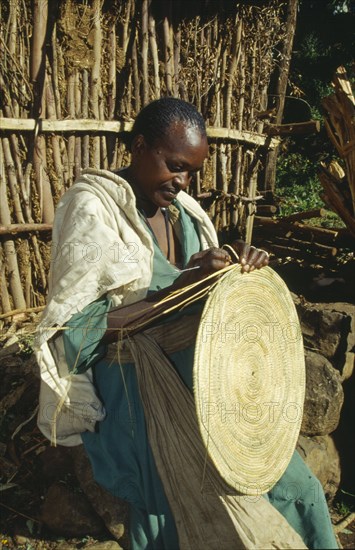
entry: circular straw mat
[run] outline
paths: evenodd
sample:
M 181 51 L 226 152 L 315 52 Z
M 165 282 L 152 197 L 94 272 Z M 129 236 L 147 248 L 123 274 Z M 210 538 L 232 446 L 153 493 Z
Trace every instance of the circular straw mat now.
M 267 267 L 245 274 L 241 274 L 239 265 L 221 277 L 209 296 L 202 315 L 197 336 L 194 365 L 194 390 L 198 422 L 207 453 L 224 480 L 241 494 L 258 495 L 265 493 L 278 481 L 285 470 L 294 451 L 302 420 L 305 385 L 305 369 L 302 337 L 297 313 L 290 294 L 284 282 L 271 268 Z

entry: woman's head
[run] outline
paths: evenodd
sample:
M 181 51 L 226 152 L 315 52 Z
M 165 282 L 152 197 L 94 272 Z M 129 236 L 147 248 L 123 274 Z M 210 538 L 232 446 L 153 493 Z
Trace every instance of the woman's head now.
M 173 98 L 162 98 L 147 105 L 139 114 L 133 127 L 131 137 L 131 164 L 126 172 L 127 179 L 145 198 L 149 203 L 158 207 L 166 207 L 173 201 L 180 190 L 185 190 L 189 184 L 193 175 L 201 169 L 204 161 L 208 154 L 208 147 L 205 124 L 203 118 L 194 106 L 179 99 Z
M 165 97 L 154 101 L 145 106 L 136 117 L 133 127 L 126 140 L 127 146 L 131 149 L 134 138 L 138 135 L 143 135 L 147 144 L 151 147 L 156 140 L 163 140 L 172 124 L 181 122 L 187 127 L 198 129 L 202 136 L 206 136 L 206 129 L 204 119 L 195 106 L 181 99 L 170 97 Z

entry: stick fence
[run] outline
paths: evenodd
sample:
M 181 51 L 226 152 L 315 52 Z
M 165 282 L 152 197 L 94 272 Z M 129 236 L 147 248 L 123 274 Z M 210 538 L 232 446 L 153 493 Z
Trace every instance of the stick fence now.
M 256 203 L 264 186 L 266 156 L 277 147 L 278 140 L 266 133 L 264 124 L 275 120 L 265 118 L 272 81 L 281 66 L 285 43 L 292 38 L 286 32 L 289 5 L 297 1 L 259 0 L 239 2 L 224 0 L 187 2 L 183 0 L 75 0 L 47 1 L 12 0 L 0 3 L 0 88 L 0 266 L 1 312 L 41 306 L 45 303 L 50 255 L 50 230 L 57 202 L 81 171 L 89 166 L 111 169 L 127 164 L 130 158 L 118 138 L 118 132 L 128 129 L 138 111 L 151 100 L 167 95 L 180 97 L 195 104 L 206 120 L 210 145 L 210 155 L 201 174 L 191 186 L 191 193 L 202 200 L 219 232 L 231 226 L 235 235 L 251 239 Z

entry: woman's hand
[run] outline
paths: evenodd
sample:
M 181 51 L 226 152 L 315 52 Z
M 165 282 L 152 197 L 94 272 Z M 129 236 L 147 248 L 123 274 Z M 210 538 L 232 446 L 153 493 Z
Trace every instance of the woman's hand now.
M 211 248 L 192 255 L 186 267 L 186 271 L 181 274 L 175 282 L 173 286 L 175 288 L 181 288 L 198 281 L 213 273 L 218 271 L 226 267 L 232 263 L 231 255 L 225 250 L 217 248 Z
M 226 249 L 215 248 L 211 248 L 192 255 L 186 267 L 186 271 L 180 275 L 173 285 L 173 288 L 177 289 L 194 283 L 230 265 L 234 260 Z M 249 245 L 243 241 L 239 240 L 232 243 L 232 248 L 237 252 L 241 266 L 241 272 L 246 273 L 266 266 L 269 262 L 269 256 L 267 252 Z
M 233 242 L 231 246 L 238 254 L 242 272 L 250 272 L 255 269 L 259 269 L 263 267 L 268 265 L 269 261 L 269 254 L 265 251 L 254 247 L 249 245 L 242 240 L 238 240 Z
M 163 300 L 160 307 L 158 302 L 167 297 L 172 290 L 177 290 L 201 280 L 213 273 L 215 273 L 231 264 L 234 260 L 226 249 L 212 248 L 192 255 L 185 269 L 182 273 L 171 286 L 153 293 L 145 299 L 127 306 L 122 306 L 118 308 L 114 308 L 109 312 L 108 319 L 108 329 L 105 335 L 105 341 L 109 342 L 117 340 L 118 330 L 126 329 L 134 333 L 136 324 L 149 323 L 150 319 L 156 318 L 157 314 L 166 307 Z M 269 259 L 267 252 L 248 245 L 242 241 L 236 241 L 231 245 L 237 253 L 239 257 L 242 268 L 242 272 L 249 272 L 262 267 L 268 265 Z M 174 301 L 170 301 L 170 306 L 174 305 Z M 206 281 L 206 286 L 210 284 L 210 281 Z M 175 301 L 181 299 L 177 296 Z

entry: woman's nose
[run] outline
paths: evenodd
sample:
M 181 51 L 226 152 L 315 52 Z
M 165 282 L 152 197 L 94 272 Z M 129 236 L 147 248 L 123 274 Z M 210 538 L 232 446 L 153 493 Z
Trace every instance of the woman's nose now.
M 174 176 L 173 180 L 174 184 L 178 185 L 180 189 L 183 189 L 189 185 L 191 178 L 191 176 L 189 172 L 187 171 L 185 172 L 181 172 L 175 176 Z

